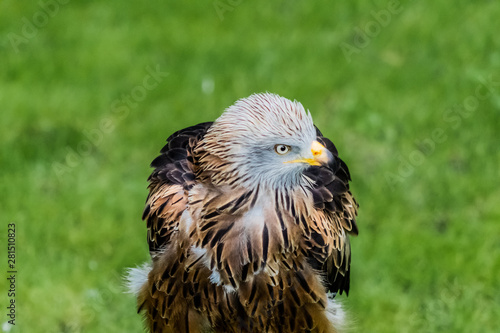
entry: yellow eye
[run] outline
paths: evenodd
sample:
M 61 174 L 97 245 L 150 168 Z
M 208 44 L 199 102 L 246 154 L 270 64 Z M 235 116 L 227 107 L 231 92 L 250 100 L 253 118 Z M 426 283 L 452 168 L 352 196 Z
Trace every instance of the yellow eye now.
M 274 148 L 275 152 L 280 155 L 284 155 L 290 152 L 291 148 L 291 146 L 282 144 L 276 144 Z

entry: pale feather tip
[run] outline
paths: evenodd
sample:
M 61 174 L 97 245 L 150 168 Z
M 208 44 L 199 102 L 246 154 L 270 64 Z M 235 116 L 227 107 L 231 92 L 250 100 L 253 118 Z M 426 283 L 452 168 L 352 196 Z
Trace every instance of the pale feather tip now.
M 139 293 L 143 285 L 147 282 L 149 273 L 151 269 L 151 263 L 147 262 L 140 266 L 133 268 L 127 268 L 125 276 L 125 284 L 127 292 L 133 294 L 137 296 Z
M 344 333 L 351 330 L 347 322 L 346 313 L 340 301 L 334 299 L 332 294 L 328 294 L 328 300 L 326 310 L 326 315 L 329 321 L 334 327 L 336 333 Z

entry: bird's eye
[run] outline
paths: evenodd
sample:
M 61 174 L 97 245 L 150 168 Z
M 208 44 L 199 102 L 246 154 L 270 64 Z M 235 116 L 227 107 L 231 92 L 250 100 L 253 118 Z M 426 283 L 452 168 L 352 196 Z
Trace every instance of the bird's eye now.
M 275 152 L 280 155 L 284 155 L 291 151 L 291 146 L 282 144 L 276 144 L 274 148 Z

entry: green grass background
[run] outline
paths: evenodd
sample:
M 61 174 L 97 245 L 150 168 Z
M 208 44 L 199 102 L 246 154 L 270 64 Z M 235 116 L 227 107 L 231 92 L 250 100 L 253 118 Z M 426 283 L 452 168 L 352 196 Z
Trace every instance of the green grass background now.
M 352 280 L 350 297 L 340 296 L 348 310 L 354 332 L 498 332 L 500 325 L 500 190 L 499 186 L 500 76 L 500 4 L 496 1 L 402 1 L 391 16 L 378 24 L 374 14 L 391 7 L 387 1 L 282 1 L 231 1 L 187 3 L 172 1 L 63 1 L 48 14 L 39 2 L 5 0 L 0 3 L 0 152 L 1 272 L 7 271 L 5 250 L 7 223 L 17 223 L 17 319 L 12 332 L 141 332 L 141 318 L 135 314 L 135 298 L 123 292 L 121 277 L 125 269 L 148 260 L 144 223 L 140 219 L 145 198 L 149 165 L 171 132 L 196 123 L 213 120 L 236 99 L 267 90 L 301 102 L 310 110 L 319 128 L 333 140 L 352 172 L 352 190 L 360 203 L 359 236 L 353 240 Z M 121 100 L 141 87 L 149 66 L 169 73 L 156 87 L 125 107 Z M 7 280 L 0 278 L 0 322 L 6 329 Z M 87 132 L 99 139 L 89 144 Z M 345 47 L 354 52 L 346 58 Z

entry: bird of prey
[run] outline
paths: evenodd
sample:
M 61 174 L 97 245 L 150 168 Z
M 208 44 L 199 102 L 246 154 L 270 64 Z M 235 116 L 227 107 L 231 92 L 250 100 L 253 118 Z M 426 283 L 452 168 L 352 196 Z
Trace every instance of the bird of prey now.
M 143 311 L 150 332 L 172 333 L 205 332 L 339 332 L 344 324 L 344 312 L 334 295 L 349 291 L 351 253 L 348 234 L 357 235 L 356 217 L 358 205 L 349 189 L 350 174 L 346 165 L 339 157 L 336 147 L 314 126 L 311 114 L 299 103 L 268 92 L 239 100 L 231 106 L 213 123 L 202 123 L 176 132 L 170 136 L 160 155 L 150 164 L 154 169 L 149 178 L 149 192 L 143 216 L 147 223 L 147 237 L 152 263 L 130 271 L 130 287 L 138 299 L 138 312 Z

